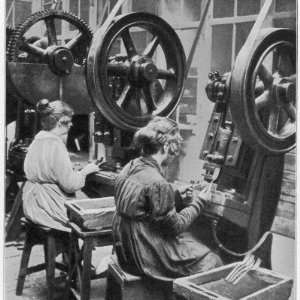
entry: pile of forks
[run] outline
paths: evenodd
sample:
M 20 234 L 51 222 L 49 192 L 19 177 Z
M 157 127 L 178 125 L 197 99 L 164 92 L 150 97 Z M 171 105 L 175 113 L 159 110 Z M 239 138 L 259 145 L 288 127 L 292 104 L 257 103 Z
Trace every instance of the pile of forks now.
M 239 262 L 227 276 L 225 279 L 228 282 L 234 285 L 238 283 L 250 270 L 254 270 L 258 269 L 262 261 L 261 259 L 257 257 L 252 254 L 247 254 L 243 260 L 244 261 Z

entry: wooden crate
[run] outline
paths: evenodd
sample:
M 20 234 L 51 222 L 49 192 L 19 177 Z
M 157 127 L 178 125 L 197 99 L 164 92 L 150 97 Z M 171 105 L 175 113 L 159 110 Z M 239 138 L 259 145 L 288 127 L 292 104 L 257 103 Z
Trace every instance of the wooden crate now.
M 205 272 L 182 278 L 175 280 L 173 288 L 176 295 L 180 296 L 180 299 L 197 300 L 255 300 L 287 300 L 290 296 L 293 283 L 292 279 L 288 278 L 269 270 L 261 268 L 251 271 L 239 281 L 236 285 L 226 282 L 224 279 L 235 266 L 236 263 L 224 266 Z
M 104 198 L 86 199 L 68 201 L 65 203 L 70 221 L 75 223 L 82 228 L 86 230 L 99 230 L 112 227 L 112 220 L 115 210 L 115 206 L 114 197 L 102 197 Z

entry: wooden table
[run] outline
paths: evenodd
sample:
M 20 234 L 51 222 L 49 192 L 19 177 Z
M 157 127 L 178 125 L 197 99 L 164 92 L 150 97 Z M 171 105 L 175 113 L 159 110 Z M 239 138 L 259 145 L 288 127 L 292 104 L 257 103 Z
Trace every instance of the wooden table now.
M 86 300 L 90 300 L 90 281 L 93 279 L 102 278 L 106 276 L 106 274 L 102 274 L 96 275 L 91 273 L 91 265 L 92 251 L 94 246 L 101 247 L 109 245 L 112 245 L 112 229 L 105 229 L 97 231 L 86 231 L 82 230 L 79 226 L 74 223 L 70 222 L 69 224 L 72 229 L 71 239 L 70 244 L 70 255 L 73 250 L 73 261 L 69 263 L 67 290 L 72 292 L 77 299 Z M 82 249 L 79 249 L 78 242 L 80 238 L 83 242 Z M 75 278 L 79 285 L 79 292 L 76 288 L 76 283 L 74 279 Z

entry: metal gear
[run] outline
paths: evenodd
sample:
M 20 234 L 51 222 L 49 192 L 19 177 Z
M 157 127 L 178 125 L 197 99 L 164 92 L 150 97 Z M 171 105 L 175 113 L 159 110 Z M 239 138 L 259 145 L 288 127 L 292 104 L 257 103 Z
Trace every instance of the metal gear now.
M 84 20 L 83 20 L 69 12 L 52 10 L 43 10 L 35 13 L 28 17 L 23 23 L 18 26 L 9 41 L 7 50 L 8 56 L 8 60 L 16 62 L 25 60 L 20 57 L 20 53 L 28 53 L 33 61 L 31 62 L 38 62 L 49 63 L 54 71 L 60 73 L 66 70 L 60 70 L 60 65 L 66 65 L 68 69 L 73 62 L 80 65 L 83 65 L 87 56 L 90 44 L 93 36 L 92 32 Z M 58 46 L 55 20 L 64 20 L 76 28 L 80 32 L 77 36 L 66 43 L 66 45 Z M 25 35 L 29 29 L 39 21 L 44 21 L 46 25 L 46 31 L 47 37 L 35 37 L 37 36 L 25 37 Z M 62 57 L 66 58 L 65 62 L 61 62 Z

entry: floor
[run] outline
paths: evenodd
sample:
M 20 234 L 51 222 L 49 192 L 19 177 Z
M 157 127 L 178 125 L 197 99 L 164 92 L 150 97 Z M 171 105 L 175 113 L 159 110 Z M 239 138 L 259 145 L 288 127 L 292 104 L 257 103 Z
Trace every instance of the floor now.
M 45 271 L 42 271 L 28 275 L 25 282 L 22 296 L 16 296 L 15 292 L 17 277 L 19 269 L 23 243 L 11 242 L 5 245 L 4 253 L 5 259 L 4 263 L 5 273 L 5 287 L 4 285 L 5 300 L 31 300 L 35 299 L 46 300 L 46 278 Z M 91 282 L 91 299 L 104 300 L 105 296 L 106 279 L 98 279 Z M 103 257 L 107 257 L 111 252 L 111 247 L 107 247 L 97 248 L 93 253 L 93 265 L 97 266 Z M 43 262 L 44 257 L 43 254 L 43 250 L 41 246 L 34 246 L 30 259 L 30 265 L 34 265 Z M 57 271 L 57 287 L 55 297 L 55 299 L 63 299 L 64 286 L 63 279 Z
M 16 283 L 22 250 L 23 242 L 10 242 L 5 245 L 4 254 L 5 258 L 4 262 L 5 266 L 5 284 L 4 288 L 5 296 L 4 300 L 31 300 L 35 299 L 46 300 L 46 292 L 45 271 L 41 271 L 37 273 L 29 275 L 26 278 L 22 296 L 16 296 L 15 293 Z M 294 271 L 295 245 L 294 240 L 282 237 L 283 236 L 275 236 L 273 240 L 272 259 L 272 268 L 277 272 L 290 277 L 294 277 Z M 104 300 L 105 296 L 106 279 L 98 279 L 91 282 L 91 300 L 95 299 Z M 111 253 L 111 246 L 98 248 L 93 252 L 92 262 L 95 267 L 99 266 L 100 262 Z M 36 264 L 43 261 L 43 253 L 41 245 L 33 248 L 30 260 L 30 264 Z M 58 280 L 55 299 L 63 299 L 64 286 L 62 280 Z M 293 290 L 290 300 L 296 299 Z M 58 277 L 61 274 L 57 273 Z

